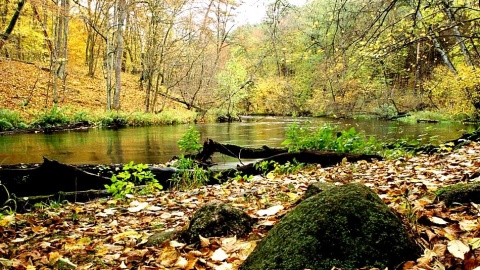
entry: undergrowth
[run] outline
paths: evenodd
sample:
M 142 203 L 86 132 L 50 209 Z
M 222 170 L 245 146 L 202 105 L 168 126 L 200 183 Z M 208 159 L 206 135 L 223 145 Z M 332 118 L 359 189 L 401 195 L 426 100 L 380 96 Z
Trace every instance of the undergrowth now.
M 107 192 L 111 193 L 113 197 L 120 198 L 124 198 L 128 194 L 137 194 L 141 195 L 150 194 L 163 189 L 163 185 L 159 184 L 157 179 L 155 179 L 155 175 L 149 169 L 148 165 L 142 164 L 136 164 L 132 161 L 129 163 L 124 165 L 122 171 L 112 176 L 111 179 L 112 185 L 105 185 Z M 140 189 L 137 187 L 141 185 Z

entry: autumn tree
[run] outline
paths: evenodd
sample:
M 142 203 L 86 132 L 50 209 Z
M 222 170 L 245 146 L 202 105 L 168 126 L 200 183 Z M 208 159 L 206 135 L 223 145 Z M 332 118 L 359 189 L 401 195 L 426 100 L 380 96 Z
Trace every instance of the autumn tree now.
M 17 4 L 14 14 L 12 16 L 8 25 L 4 31 L 0 36 L 0 51 L 4 45 L 7 41 L 15 26 L 22 10 L 26 0 L 20 0 Z M 2 12 L 2 20 L 5 21 L 5 18 L 8 12 L 8 1 L 5 0 L 4 7 L 3 5 Z

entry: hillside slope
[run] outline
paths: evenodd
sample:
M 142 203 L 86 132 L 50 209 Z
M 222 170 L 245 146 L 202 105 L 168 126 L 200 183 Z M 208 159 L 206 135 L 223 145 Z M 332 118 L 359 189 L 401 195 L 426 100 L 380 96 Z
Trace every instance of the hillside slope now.
M 23 117 L 30 119 L 35 115 L 53 106 L 53 92 L 51 86 L 52 79 L 51 75 L 48 71 L 48 63 L 41 64 L 25 63 L 19 61 L 0 58 L 0 109 L 7 109 L 20 112 Z M 102 70 L 99 69 L 95 78 L 88 77 L 86 68 L 81 68 L 75 66 L 68 68 L 67 87 L 65 92 L 60 91 L 59 95 L 60 99 L 59 106 L 68 108 L 74 111 L 104 111 L 106 108 L 106 98 L 105 81 L 103 77 Z M 145 94 L 139 87 L 138 76 L 125 73 L 122 76 L 121 108 L 123 111 L 129 112 L 134 111 L 143 111 L 145 105 L 143 105 Z

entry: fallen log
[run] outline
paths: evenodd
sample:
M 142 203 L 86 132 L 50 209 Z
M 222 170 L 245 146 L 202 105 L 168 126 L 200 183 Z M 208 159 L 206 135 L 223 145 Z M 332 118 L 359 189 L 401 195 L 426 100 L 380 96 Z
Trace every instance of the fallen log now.
M 345 160 L 351 162 L 355 162 L 361 160 L 371 161 L 376 160 L 382 160 L 382 156 L 376 155 L 356 154 L 340 153 L 328 151 L 322 151 L 306 150 L 296 153 L 288 153 L 290 152 L 280 153 L 263 159 L 255 163 L 252 163 L 232 169 L 228 169 L 221 172 L 222 179 L 226 179 L 234 176 L 239 173 L 243 175 L 255 175 L 263 173 L 261 167 L 256 165 L 267 161 L 268 166 L 267 170 L 273 170 L 274 166 L 272 162 L 283 164 L 295 162 L 306 164 L 318 164 L 324 167 L 333 166 L 340 163 Z
M 260 148 L 248 148 L 230 144 L 224 144 L 216 142 L 211 139 L 207 139 L 204 143 L 202 151 L 193 157 L 196 160 L 203 163 L 207 163 L 211 160 L 213 153 L 218 153 L 226 155 L 231 157 L 238 158 L 241 162 L 241 159 L 261 159 L 288 152 L 288 150 L 284 148 L 271 148 L 267 146 L 263 146 Z
M 110 182 L 109 178 L 94 174 L 70 165 L 62 164 L 57 161 L 48 159 L 44 157 L 44 162 L 40 165 L 28 166 L 24 168 L 16 168 L 12 166 L 3 166 L 0 170 L 0 178 L 1 182 L 7 189 L 9 194 L 0 193 L 0 203 L 8 199 L 8 196 L 23 197 L 34 195 L 49 195 L 61 192 L 70 192 L 93 189 L 104 189 L 104 185 Z
M 90 190 L 104 190 L 106 184 L 111 184 L 111 176 L 122 168 L 123 164 L 113 165 L 79 165 L 77 166 L 64 164 L 44 157 L 43 163 L 18 166 L 12 165 L 7 165 L 0 167 L 0 184 L 6 188 L 0 189 L 0 208 L 5 201 L 11 198 L 20 198 L 36 196 L 39 198 L 34 201 L 40 201 L 43 195 L 44 199 L 61 198 L 61 200 L 78 201 L 83 201 L 91 199 L 93 192 L 79 193 Z M 159 183 L 166 187 L 171 183 L 168 181 L 176 171 L 172 168 L 151 168 L 152 173 L 154 174 Z M 100 193 L 105 196 L 106 194 Z
M 417 123 L 439 123 L 439 120 L 429 119 L 417 119 L 417 121 L 416 119 Z

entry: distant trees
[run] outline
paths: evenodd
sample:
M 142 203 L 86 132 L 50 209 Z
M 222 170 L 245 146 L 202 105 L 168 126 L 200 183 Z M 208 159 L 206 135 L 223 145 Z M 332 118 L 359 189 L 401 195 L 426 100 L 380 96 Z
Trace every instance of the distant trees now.
M 209 112 L 221 115 L 257 113 L 301 115 L 305 114 L 347 116 L 351 113 L 368 112 L 384 115 L 392 111 L 392 99 L 403 110 L 422 108 L 438 108 L 459 114 L 480 111 L 480 89 L 477 70 L 480 63 L 480 7 L 478 1 L 442 0 L 395 0 L 391 1 L 321 0 L 309 1 L 304 7 L 296 7 L 283 0 L 270 1 L 267 13 L 262 23 L 255 25 L 235 25 L 235 13 L 239 3 L 229 0 L 167 0 L 163 1 L 97 0 L 19 1 L 0 0 L 0 52 L 3 56 L 30 61 L 42 61 L 51 63 L 53 102 L 62 102 L 61 91 L 68 93 L 68 68 L 79 61 L 86 66 L 86 75 L 92 77 L 99 76 L 100 66 L 105 82 L 105 104 L 107 109 L 121 109 L 122 91 L 122 73 L 129 72 L 138 76 L 139 95 L 131 98 L 142 104 L 146 112 L 159 112 L 171 102 L 202 113 Z M 72 28 L 79 36 L 71 37 Z M 17 21 L 21 22 L 13 31 Z

